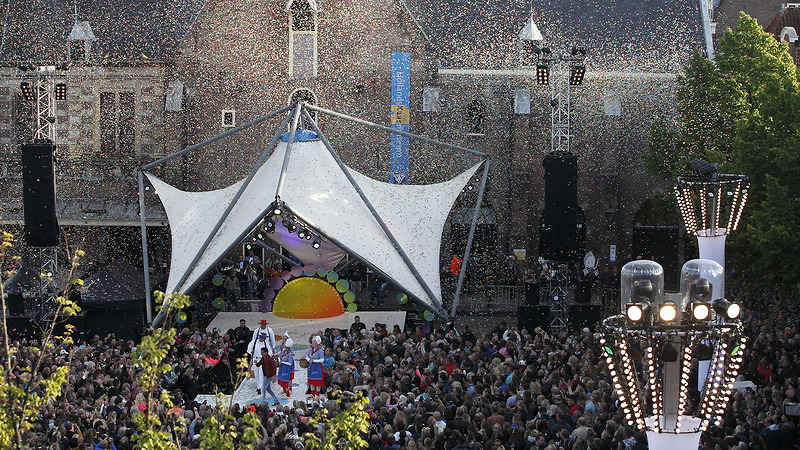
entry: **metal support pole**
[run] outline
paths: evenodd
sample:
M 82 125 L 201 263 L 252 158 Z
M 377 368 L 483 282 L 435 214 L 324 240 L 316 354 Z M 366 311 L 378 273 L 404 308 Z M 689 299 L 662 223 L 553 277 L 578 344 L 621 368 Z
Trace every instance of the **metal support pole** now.
M 151 290 L 149 272 L 149 259 L 148 244 L 146 230 L 146 215 L 144 191 L 143 170 L 137 171 L 137 178 L 139 194 L 140 219 L 141 227 L 142 250 L 144 279 L 145 287 L 146 313 L 148 325 L 153 322 L 153 314 L 152 307 Z
M 298 102 L 295 109 L 289 134 L 289 140 L 287 144 L 277 186 L 275 197 L 278 201 L 282 193 L 289 164 L 291 152 L 295 137 L 302 107 L 302 103 Z M 283 125 L 279 130 L 279 132 L 283 129 Z
M 167 156 L 142 166 L 142 170 L 148 170 L 172 159 L 216 141 L 236 133 L 252 126 L 270 119 L 290 110 L 294 108 L 295 103 L 265 115 L 215 136 Z
M 352 186 L 356 191 L 361 199 L 364 203 L 379 226 L 413 274 L 437 308 L 443 308 L 441 303 L 432 291 L 401 246 L 399 244 L 385 223 L 353 177 L 347 167 L 341 160 L 323 134 L 319 129 L 316 123 L 306 110 L 302 110 L 303 114 L 312 126 L 327 149 Z
M 268 157 L 273 147 L 276 145 L 282 134 L 282 131 L 288 122 L 290 116 L 287 116 L 270 143 L 254 165 L 250 173 L 232 199 L 210 233 L 189 265 L 175 286 L 175 291 L 180 292 L 182 285 L 186 280 L 196 264 L 206 250 L 228 216 L 248 186 L 255 175 Z
M 456 310 L 466 272 L 467 265 L 476 227 L 482 201 L 484 194 L 489 172 L 490 161 L 487 159 L 484 165 L 484 169 L 475 207 L 467 241 L 464 255 L 451 309 L 451 317 L 456 316 Z
M 319 112 L 324 114 L 343 119 L 364 125 L 368 127 L 386 132 L 405 136 L 415 140 L 431 143 L 436 145 L 482 157 L 487 157 L 487 154 L 463 147 L 447 143 L 434 139 L 395 129 L 333 111 L 322 108 L 315 105 L 305 104 L 304 108 Z
M 279 252 L 273 249 L 262 242 L 256 240 L 255 244 L 269 253 L 280 258 L 283 261 L 295 266 L 301 266 L 299 264 L 286 257 Z

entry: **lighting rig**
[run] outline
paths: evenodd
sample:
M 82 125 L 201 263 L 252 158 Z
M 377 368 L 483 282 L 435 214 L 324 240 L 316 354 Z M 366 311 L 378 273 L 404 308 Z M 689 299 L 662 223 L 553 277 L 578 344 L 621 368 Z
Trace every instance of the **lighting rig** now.
M 322 236 L 309 226 L 303 222 L 285 208 L 282 201 L 277 200 L 273 203 L 273 207 L 266 213 L 262 222 L 254 238 L 260 240 L 266 239 L 266 234 L 274 234 L 278 224 L 282 225 L 289 233 L 297 233 L 297 237 L 311 242 L 311 247 L 315 249 L 319 249 L 323 240 Z
M 746 175 L 723 174 L 718 173 L 718 166 L 699 160 L 688 161 L 686 166 L 692 170 L 693 175 L 678 177 L 675 193 L 687 233 L 697 236 L 700 258 L 713 260 L 725 268 L 725 243 L 727 235 L 737 229 L 748 196 L 750 185 L 749 179 Z M 720 283 L 715 289 L 715 298 L 724 296 L 724 283 Z
M 526 52 L 531 59 L 535 58 L 536 76 L 536 85 L 549 85 L 551 89 L 551 152 L 570 152 L 570 119 L 571 101 L 570 92 L 572 87 L 582 85 L 586 71 L 585 59 L 587 51 L 583 46 L 574 46 L 570 48 L 562 48 L 555 51 L 548 47 L 539 47 L 536 40 L 522 40 Z M 556 77 L 551 76 L 556 74 L 561 75 Z
M 656 450 L 698 447 L 701 433 L 710 427 L 719 425 L 731 395 L 732 385 L 741 366 L 745 340 L 739 316 L 739 305 L 714 296 L 715 286 L 721 284 L 724 277 L 722 266 L 712 260 L 696 259 L 685 263 L 681 272 L 681 293 L 664 294 L 662 266 L 652 261 L 642 260 L 626 263 L 621 272 L 622 313 L 603 320 L 604 335 L 600 341 L 609 371 L 626 423 L 647 432 L 649 449 Z M 713 349 L 708 375 L 702 385 L 699 405 L 694 409 L 689 401 L 689 390 L 693 388 L 690 374 L 694 369 L 695 355 L 709 346 Z M 637 368 L 637 359 L 634 354 L 643 354 L 641 369 Z

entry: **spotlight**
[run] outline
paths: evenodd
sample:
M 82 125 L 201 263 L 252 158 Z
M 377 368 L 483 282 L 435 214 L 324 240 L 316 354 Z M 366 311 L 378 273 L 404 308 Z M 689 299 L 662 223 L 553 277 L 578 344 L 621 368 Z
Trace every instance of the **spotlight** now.
M 283 222 L 284 227 L 286 227 L 289 232 L 292 233 L 296 231 L 298 227 L 297 226 L 297 225 L 287 218 L 288 219 L 283 219 L 282 224 Z
M 729 319 L 734 319 L 738 318 L 741 312 L 741 308 L 738 304 L 730 302 L 722 298 L 713 301 L 713 307 L 718 314 L 723 315 Z
M 698 321 L 703 321 L 707 320 L 710 316 L 710 309 L 707 303 L 700 301 L 694 301 L 690 304 L 690 308 L 692 315 L 693 320 Z
M 67 98 L 67 85 L 64 83 L 59 83 L 55 85 L 55 99 L 58 101 L 65 101 Z
M 282 211 L 280 207 L 275 207 L 273 210 L 273 214 L 278 216 L 282 214 Z
M 273 233 L 275 230 L 275 226 L 276 224 L 275 220 L 271 219 L 265 222 L 265 231 L 268 233 Z
M 586 69 L 583 64 L 573 65 L 570 69 L 570 80 L 569 84 L 574 86 L 578 86 L 582 84 Z
M 660 305 L 659 310 L 659 317 L 662 322 L 674 322 L 677 318 L 677 305 L 672 301 L 666 301 Z
M 642 304 L 638 303 L 632 303 L 627 305 L 626 315 L 629 320 L 633 322 L 641 322 L 645 315 L 646 306 Z
M 313 248 L 316 249 L 320 248 L 320 242 L 318 241 L 314 241 L 312 245 Z
M 20 83 L 20 87 L 22 94 L 26 101 L 31 101 L 35 98 L 34 97 L 32 89 L 30 85 L 27 81 L 24 81 Z
M 305 228 L 301 228 L 298 232 L 298 237 L 302 239 L 305 239 L 308 233 L 306 229 Z
M 546 64 L 537 64 L 537 85 L 549 85 L 549 66 Z
M 550 104 L 553 108 L 557 107 L 559 103 L 558 99 L 554 98 L 555 99 L 551 99 Z

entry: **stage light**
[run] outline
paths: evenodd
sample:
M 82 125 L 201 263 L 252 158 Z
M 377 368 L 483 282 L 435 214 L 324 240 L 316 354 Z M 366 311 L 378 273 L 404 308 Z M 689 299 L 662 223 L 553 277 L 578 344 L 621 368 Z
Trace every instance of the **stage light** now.
M 67 85 L 64 83 L 59 83 L 55 85 L 55 99 L 58 101 L 65 101 L 67 98 Z
M 693 320 L 698 321 L 704 321 L 710 318 L 710 309 L 707 303 L 700 301 L 695 301 L 690 304 L 690 308 L 692 315 Z
M 570 67 L 570 80 L 569 84 L 573 86 L 578 86 L 582 84 L 584 77 L 586 69 L 585 65 L 581 64 L 577 64 Z
M 274 215 L 278 215 L 278 216 L 282 214 L 282 211 L 280 207 L 275 207 L 272 212 Z
M 660 305 L 659 310 L 659 317 L 662 322 L 674 322 L 677 318 L 677 305 L 672 301 L 666 301 Z
M 22 94 L 26 101 L 31 101 L 35 98 L 34 97 L 32 89 L 30 85 L 27 81 L 24 81 L 20 83 L 20 87 Z
M 640 304 L 629 304 L 626 310 L 626 314 L 629 320 L 633 322 L 638 322 L 642 320 L 644 316 L 644 307 Z
M 698 175 L 706 177 L 710 177 L 718 171 L 718 165 L 709 163 L 705 161 L 699 160 L 691 160 L 686 163 L 686 167 L 691 169 Z
M 320 242 L 318 241 L 314 241 L 312 245 L 312 248 L 316 249 L 320 248 Z
M 549 66 L 546 64 L 537 64 L 537 85 L 549 85 Z
M 275 231 L 275 227 L 276 223 L 275 220 L 271 219 L 265 222 L 265 231 L 268 233 L 272 233 Z
M 298 232 L 298 237 L 302 239 L 305 239 L 308 233 L 308 232 L 305 228 L 301 228 Z
M 546 55 L 552 54 L 551 53 L 551 49 L 549 47 L 546 47 L 542 48 L 542 53 Z
M 741 309 L 739 305 L 735 303 L 729 302 L 726 300 L 721 298 L 713 301 L 713 308 L 718 314 L 723 315 L 729 319 L 734 319 L 738 318 L 741 312 Z

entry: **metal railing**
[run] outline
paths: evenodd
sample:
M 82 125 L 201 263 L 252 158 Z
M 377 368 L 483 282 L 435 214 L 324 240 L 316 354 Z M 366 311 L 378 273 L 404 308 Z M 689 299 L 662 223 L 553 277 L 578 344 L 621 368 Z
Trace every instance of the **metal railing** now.
M 494 312 L 512 312 L 516 313 L 518 305 L 525 303 L 525 285 L 484 285 L 479 287 L 473 287 L 466 293 L 461 295 L 461 299 L 459 300 L 458 311 L 467 312 L 487 313 Z

